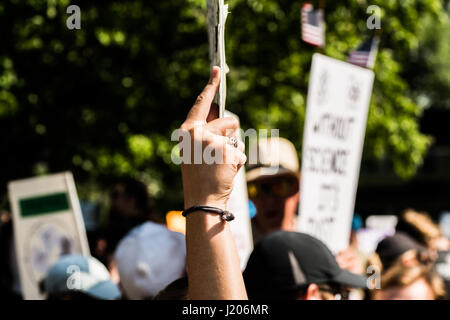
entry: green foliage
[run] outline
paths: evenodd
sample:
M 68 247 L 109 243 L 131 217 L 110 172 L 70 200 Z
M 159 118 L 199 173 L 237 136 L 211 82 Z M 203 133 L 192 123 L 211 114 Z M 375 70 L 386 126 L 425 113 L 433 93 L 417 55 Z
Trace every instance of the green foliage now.
M 206 27 L 206 0 L 124 1 L 78 1 L 82 14 L 81 30 L 67 30 L 66 25 L 68 0 L 26 1 L 6 0 L 0 3 L 0 120 L 1 147 L 2 151 L 0 182 L 3 191 L 7 181 L 37 173 L 73 170 L 79 183 L 98 181 L 107 185 L 112 177 L 126 174 L 140 178 L 149 183 L 152 193 L 163 200 L 167 209 L 182 208 L 180 169 L 171 163 L 170 156 L 175 142 L 170 141 L 171 132 L 180 125 L 192 103 L 206 81 L 209 67 Z M 285 0 L 229 0 L 230 12 L 226 32 L 227 60 L 229 67 L 227 108 L 240 116 L 243 128 L 279 128 L 281 135 L 292 140 L 300 152 L 311 58 L 315 50 L 300 41 L 300 15 L 301 1 Z M 367 5 L 378 4 L 382 9 L 382 26 L 384 30 L 376 69 L 376 80 L 367 129 L 363 161 L 388 158 L 399 177 L 411 177 L 421 162 L 431 139 L 419 133 L 417 122 L 421 112 L 402 68 L 413 60 L 411 54 L 421 42 L 419 29 L 422 21 L 442 19 L 441 2 L 436 0 L 382 1 L 344 0 L 326 2 L 327 42 L 325 54 L 343 60 L 369 33 L 366 27 Z
M 231 68 L 228 107 L 240 115 L 243 124 L 253 127 L 273 127 L 280 128 L 281 135 L 286 136 L 294 142 L 300 152 L 306 100 L 307 88 L 311 58 L 315 50 L 299 40 L 300 24 L 299 14 L 302 3 L 298 1 L 237 1 L 231 1 L 231 13 L 227 27 L 228 44 L 227 51 L 228 61 Z M 383 30 L 381 46 L 375 70 L 376 78 L 367 128 L 364 152 L 364 160 L 373 159 L 384 159 L 389 160 L 398 175 L 405 178 L 413 176 L 422 161 L 431 139 L 419 132 L 417 121 L 421 113 L 421 109 L 414 100 L 406 77 L 402 76 L 402 66 L 411 60 L 410 53 L 417 48 L 421 39 L 417 36 L 421 20 L 442 16 L 440 1 L 328 1 L 326 5 L 327 39 L 326 54 L 337 59 L 345 59 L 350 51 L 371 34 L 366 27 L 367 14 L 366 9 L 369 5 L 376 4 L 382 9 L 382 26 Z
M 450 109 L 450 21 L 449 17 L 450 13 L 450 3 L 447 3 L 447 15 L 443 15 L 439 21 L 430 17 L 424 20 L 420 27 L 419 33 L 422 40 L 418 48 L 414 53 L 415 58 L 410 68 L 409 73 L 412 79 L 411 83 L 414 94 L 416 95 L 420 105 L 424 107 L 437 107 Z

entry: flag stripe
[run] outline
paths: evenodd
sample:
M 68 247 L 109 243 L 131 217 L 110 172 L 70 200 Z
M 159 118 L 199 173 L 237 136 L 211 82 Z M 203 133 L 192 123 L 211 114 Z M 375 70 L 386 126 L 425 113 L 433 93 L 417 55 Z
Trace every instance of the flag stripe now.
M 379 40 L 377 36 L 370 38 L 365 41 L 355 50 L 351 51 L 347 61 L 350 63 L 367 68 L 373 68 L 373 66 L 378 49 L 378 44 Z
M 324 25 L 321 10 L 314 10 L 311 4 L 308 3 L 303 5 L 301 12 L 302 28 L 302 40 L 313 45 L 318 46 L 322 46 L 324 43 Z

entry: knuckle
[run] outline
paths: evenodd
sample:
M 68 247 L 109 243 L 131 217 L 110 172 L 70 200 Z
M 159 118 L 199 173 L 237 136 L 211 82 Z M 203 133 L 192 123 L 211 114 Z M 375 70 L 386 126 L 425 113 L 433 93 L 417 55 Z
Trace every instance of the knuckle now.
M 202 93 L 199 95 L 198 96 L 196 100 L 196 104 L 199 104 L 203 102 L 204 100 L 205 102 L 206 96 L 204 93 Z
M 232 117 L 230 117 L 230 125 L 232 125 L 234 127 L 238 127 L 239 123 L 239 122 L 236 118 Z
M 180 130 L 185 131 L 189 131 L 189 126 L 185 123 L 184 123 L 180 126 Z

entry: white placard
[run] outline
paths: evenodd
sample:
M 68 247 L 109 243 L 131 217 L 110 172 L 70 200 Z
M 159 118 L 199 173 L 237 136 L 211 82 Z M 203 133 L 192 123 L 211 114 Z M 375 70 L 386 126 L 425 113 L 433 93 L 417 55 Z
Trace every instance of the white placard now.
M 398 222 L 398 217 L 395 215 L 371 215 L 366 218 L 366 228 L 375 229 L 382 229 L 387 231 L 391 231 L 393 230 L 395 231 L 396 226 Z
M 364 228 L 357 231 L 358 250 L 362 253 L 368 256 L 372 255 L 376 250 L 378 243 L 387 237 L 394 235 L 396 229 L 385 229 L 379 228 L 375 229 L 369 228 Z
M 73 177 L 70 172 L 62 173 L 10 182 L 8 186 L 10 203 L 12 209 L 16 252 L 18 261 L 22 292 L 25 299 L 44 299 L 45 295 L 41 294 L 39 290 L 39 283 L 45 276 L 48 270 L 58 259 L 63 254 L 80 253 L 89 257 L 90 253 L 78 198 Z
M 366 69 L 316 53 L 313 58 L 308 94 L 306 118 L 303 141 L 300 195 L 300 218 L 298 226 L 299 231 L 311 234 L 325 242 L 333 253 L 346 249 L 348 245 L 357 186 L 368 111 L 372 89 L 374 74 L 371 70 Z
M 233 190 L 230 196 L 230 198 L 227 204 L 227 210 L 231 212 L 235 215 L 235 220 L 229 223 L 231 231 L 234 237 L 240 259 L 240 264 L 242 272 L 245 269 L 248 259 L 253 249 L 253 241 L 249 208 L 247 185 L 244 166 L 242 167 L 235 177 L 234 182 Z M 230 112 L 225 111 L 225 116 L 232 116 L 238 119 L 238 117 Z M 242 137 L 240 137 L 241 141 Z

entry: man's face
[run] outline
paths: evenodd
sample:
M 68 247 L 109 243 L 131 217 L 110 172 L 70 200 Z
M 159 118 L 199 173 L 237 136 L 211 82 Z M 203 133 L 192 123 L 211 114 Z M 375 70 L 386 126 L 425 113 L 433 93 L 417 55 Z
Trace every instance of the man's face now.
M 299 198 L 299 186 L 298 179 L 290 175 L 277 176 L 261 178 L 248 184 L 249 197 L 255 205 L 257 210 L 257 214 L 254 219 L 259 228 L 264 234 L 279 230 L 292 230 Z

